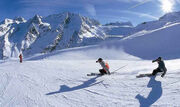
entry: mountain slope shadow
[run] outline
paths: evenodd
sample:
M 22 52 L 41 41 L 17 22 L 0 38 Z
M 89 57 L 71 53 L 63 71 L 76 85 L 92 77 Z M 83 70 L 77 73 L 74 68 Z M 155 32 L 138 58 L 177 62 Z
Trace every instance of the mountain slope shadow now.
M 138 95 L 137 94 L 135 98 L 139 100 L 140 106 L 141 107 L 149 107 L 154 103 L 162 96 L 162 91 L 163 93 L 161 83 L 160 81 L 156 81 L 155 78 L 155 76 L 154 76 L 152 77 L 151 77 L 149 82 L 147 86 L 148 87 L 152 87 L 152 89 L 147 98 L 144 97 L 139 94 Z
M 101 76 L 97 76 L 93 78 L 92 78 L 87 81 L 83 82 L 84 83 L 74 87 L 71 87 L 71 88 L 66 85 L 61 85 L 59 90 L 57 91 L 52 92 L 45 94 L 47 95 L 51 95 L 60 93 L 73 91 L 85 88 L 98 84 L 104 81 L 97 82 L 96 84 L 96 79 Z

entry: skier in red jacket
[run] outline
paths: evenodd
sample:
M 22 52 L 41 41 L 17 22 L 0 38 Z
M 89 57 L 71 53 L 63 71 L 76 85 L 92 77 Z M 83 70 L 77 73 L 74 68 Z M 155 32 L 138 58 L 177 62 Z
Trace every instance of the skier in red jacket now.
M 21 64 L 23 59 L 23 58 L 22 54 L 19 55 L 20 61 Z

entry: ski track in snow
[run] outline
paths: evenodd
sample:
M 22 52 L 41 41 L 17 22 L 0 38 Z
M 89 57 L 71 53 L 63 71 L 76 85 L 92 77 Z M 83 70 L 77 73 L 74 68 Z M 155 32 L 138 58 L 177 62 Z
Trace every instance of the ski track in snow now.
M 122 106 L 121 107 L 127 106 L 129 107 L 140 106 L 140 102 L 148 100 L 152 103 L 152 106 L 168 107 L 170 106 L 177 107 L 180 105 L 179 101 L 180 97 L 179 93 L 180 93 L 179 87 L 180 82 L 179 80 L 180 68 L 177 63 L 174 64 L 173 62 L 179 62 L 179 60 L 170 60 L 166 61 L 167 65 L 169 69 L 166 76 L 163 78 L 157 76 L 154 81 L 153 78 L 146 77 L 142 78 L 136 78 L 136 74 L 137 75 L 142 72 L 149 73 L 157 66 L 150 61 L 138 60 L 140 61 L 134 60 L 129 61 L 127 60 L 108 60 L 112 71 L 124 65 L 129 64 L 123 68 L 111 75 L 100 76 L 98 77 L 94 76 L 88 77 L 85 74 L 93 72 L 98 72 L 99 65 L 92 60 L 85 61 L 83 60 L 70 60 L 66 61 L 60 60 L 61 61 L 55 60 L 45 59 L 47 60 L 25 61 L 24 63 L 20 64 L 14 61 L 7 62 L 0 64 L 0 83 L 1 81 L 0 90 L 0 107 L 11 107 L 22 106 L 26 107 L 33 106 L 38 106 L 42 107 L 46 106 L 50 107 L 54 106 L 57 107 L 61 106 L 66 107 L 100 107 L 107 107 L 111 106 L 116 107 Z M 136 98 L 137 94 L 139 96 L 143 96 L 144 100 Z M 162 95 L 155 92 L 160 90 L 158 89 L 162 89 Z M 152 86 L 148 87 L 147 85 L 152 83 Z M 153 98 L 155 99 L 153 101 L 149 100 Z M 161 86 L 157 85 L 161 82 Z M 159 95 L 159 97 L 153 95 Z

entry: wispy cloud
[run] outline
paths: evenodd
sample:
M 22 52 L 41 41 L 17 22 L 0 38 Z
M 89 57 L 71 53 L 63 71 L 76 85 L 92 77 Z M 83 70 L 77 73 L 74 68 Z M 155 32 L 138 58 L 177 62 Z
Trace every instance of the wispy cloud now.
M 104 19 L 108 19 L 110 23 L 111 22 L 118 21 L 126 22 L 131 20 L 131 19 L 127 17 L 123 17 L 118 15 L 112 15 L 100 14 L 102 15 L 97 15 L 98 18 L 99 16 L 102 20 L 102 17 Z M 106 23 L 107 23 L 107 22 L 106 21 Z
M 139 16 L 140 17 L 144 17 L 156 20 L 158 20 L 158 17 L 156 17 L 152 15 L 145 13 L 136 12 L 132 11 L 121 11 L 121 12 L 129 14 L 133 14 Z
M 116 14 L 117 17 L 123 17 L 124 14 L 127 18 L 127 14 L 134 15 L 140 17 L 148 18 L 149 19 L 157 20 L 160 18 L 155 16 L 154 16 L 148 13 L 144 13 L 138 12 L 128 10 L 124 10 L 118 11 L 120 10 L 115 11 L 114 9 L 104 9 L 99 12 L 104 12 L 104 11 L 109 14 L 113 14 L 112 15 Z M 132 19 L 131 16 L 130 18 Z M 133 18 L 135 18 L 134 16 Z
M 92 16 L 95 17 L 96 15 L 96 10 L 94 5 L 90 4 L 86 4 L 85 7 L 86 11 Z
M 145 0 L 141 2 L 140 2 L 137 4 L 129 8 L 130 9 L 132 9 L 142 5 L 151 1 L 153 0 Z
M 30 6 L 49 6 L 47 7 L 52 6 L 56 6 L 54 7 L 59 6 L 64 6 L 62 7 L 69 6 L 75 6 L 73 7 L 77 6 L 82 5 L 82 1 L 80 0 L 75 0 L 77 1 L 71 0 L 45 0 L 47 1 L 41 0 L 19 0 L 19 3 L 23 4 L 21 5 Z
M 30 10 L 34 8 L 38 8 L 41 7 L 45 9 L 48 8 L 48 9 L 51 8 L 60 8 L 62 11 L 63 9 L 66 10 L 64 9 L 68 10 L 77 9 L 78 7 L 78 10 L 83 10 L 87 12 L 88 15 L 89 13 L 89 15 L 94 17 L 95 15 L 96 17 L 96 10 L 94 5 L 97 4 L 99 4 L 99 2 L 97 2 L 93 0 L 94 1 L 80 0 L 45 0 L 47 1 L 41 0 L 20 0 L 19 3 L 23 4 L 26 8 L 27 9 L 29 8 Z

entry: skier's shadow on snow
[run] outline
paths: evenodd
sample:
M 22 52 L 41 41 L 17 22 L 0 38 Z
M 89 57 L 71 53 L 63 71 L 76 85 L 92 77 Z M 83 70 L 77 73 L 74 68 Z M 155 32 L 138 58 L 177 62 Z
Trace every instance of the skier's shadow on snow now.
M 92 78 L 87 81 L 83 82 L 84 83 L 77 86 L 71 87 L 71 88 L 66 85 L 61 85 L 59 90 L 57 91 L 52 92 L 45 94 L 47 95 L 51 95 L 60 93 L 73 91 L 85 88 L 90 87 L 97 84 L 101 83 L 104 81 L 96 82 L 96 79 L 101 76 L 95 76 L 97 77 Z
M 138 95 L 137 94 L 135 98 L 139 100 L 140 106 L 141 107 L 149 107 L 159 99 L 162 95 L 162 89 L 161 82 L 160 81 L 156 81 L 155 78 L 155 76 L 151 77 L 150 76 L 150 80 L 147 86 L 148 88 L 151 87 L 152 89 L 148 96 L 147 97 L 147 98 L 144 97 L 139 94 Z

